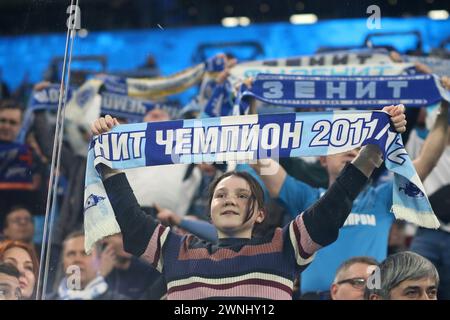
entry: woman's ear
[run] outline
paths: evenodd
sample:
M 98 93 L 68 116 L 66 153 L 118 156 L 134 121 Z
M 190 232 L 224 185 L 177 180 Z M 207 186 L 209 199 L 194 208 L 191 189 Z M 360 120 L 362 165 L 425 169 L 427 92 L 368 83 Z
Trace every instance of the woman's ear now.
M 259 211 L 258 209 L 257 216 L 255 222 L 258 223 L 262 223 L 264 221 L 265 217 L 266 214 L 264 209 L 260 209 Z

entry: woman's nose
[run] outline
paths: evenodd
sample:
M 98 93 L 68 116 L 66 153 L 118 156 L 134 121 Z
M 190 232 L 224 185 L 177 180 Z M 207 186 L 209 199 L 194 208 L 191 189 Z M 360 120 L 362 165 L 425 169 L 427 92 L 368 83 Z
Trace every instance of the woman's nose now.
M 236 201 L 235 202 L 235 197 L 231 196 L 227 196 L 225 199 L 225 205 L 235 205 Z

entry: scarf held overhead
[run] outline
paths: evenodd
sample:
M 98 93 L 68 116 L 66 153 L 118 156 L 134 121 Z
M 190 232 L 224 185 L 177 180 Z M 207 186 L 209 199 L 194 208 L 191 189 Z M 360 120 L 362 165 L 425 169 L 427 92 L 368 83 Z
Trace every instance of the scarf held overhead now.
M 297 56 L 283 58 L 260 60 L 243 63 L 239 65 L 252 66 L 276 66 L 280 67 L 285 66 L 304 66 L 345 65 L 356 65 L 379 64 L 391 64 L 392 60 L 389 56 L 389 52 L 385 49 L 356 49 L 354 50 L 343 50 L 326 53 L 318 53 L 313 55 Z
M 247 110 L 248 104 L 244 97 L 252 97 L 269 104 L 294 107 L 332 107 L 371 108 L 386 105 L 404 104 L 408 107 L 418 107 L 435 104 L 443 99 L 449 101 L 450 97 L 448 92 L 442 87 L 437 77 L 432 75 L 387 76 L 379 77 L 359 77 L 313 76 L 304 76 L 260 74 L 256 78 L 250 90 L 243 84 L 240 92 L 241 106 L 241 114 Z
M 101 163 L 113 169 L 125 169 L 166 164 L 235 161 L 250 162 L 258 159 L 271 158 L 329 155 L 347 151 L 366 144 L 377 144 L 383 152 L 387 168 L 394 172 L 393 211 L 396 217 L 410 221 L 422 226 L 436 228 L 439 224 L 431 209 L 422 184 L 403 146 L 400 135 L 390 130 L 390 117 L 383 111 L 336 111 L 317 113 L 297 113 L 239 116 L 131 124 L 114 127 L 110 132 L 94 137 L 89 149 L 88 155 L 85 188 L 85 214 L 86 250 L 89 252 L 93 244 L 103 237 L 120 232 L 112 208 L 95 167 Z

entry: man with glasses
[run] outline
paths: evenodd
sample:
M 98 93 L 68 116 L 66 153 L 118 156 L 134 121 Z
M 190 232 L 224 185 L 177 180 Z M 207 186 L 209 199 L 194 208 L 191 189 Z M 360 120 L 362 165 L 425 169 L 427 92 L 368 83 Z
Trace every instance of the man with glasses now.
M 3 231 L 3 236 L 7 239 L 15 241 L 21 241 L 35 247 L 37 253 L 40 253 L 40 248 L 33 243 L 34 233 L 35 229 L 33 217 L 31 213 L 26 207 L 20 206 L 16 206 L 11 208 L 7 213 L 4 220 Z
M 348 260 L 341 264 L 336 273 L 336 275 L 330 290 L 332 300 L 364 300 L 364 291 L 368 277 L 370 276 L 378 264 L 376 260 L 371 257 L 361 257 L 355 257 Z
M 0 300 L 17 300 L 21 299 L 21 291 L 19 281 L 20 274 L 16 267 L 10 264 L 0 263 Z

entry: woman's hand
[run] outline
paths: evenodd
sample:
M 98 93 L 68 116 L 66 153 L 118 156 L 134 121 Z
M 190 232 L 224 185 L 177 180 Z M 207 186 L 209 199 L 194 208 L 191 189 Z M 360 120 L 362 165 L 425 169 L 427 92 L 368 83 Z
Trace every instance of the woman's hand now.
M 111 130 L 114 126 L 119 125 L 119 123 L 117 119 L 110 116 L 111 115 L 106 115 L 105 117 L 101 117 L 93 122 L 91 126 L 91 130 L 93 135 L 99 135 L 107 132 Z
M 395 129 L 398 133 L 402 133 L 406 131 L 406 125 L 407 123 L 405 113 L 405 108 L 403 104 L 400 104 L 395 106 L 393 105 L 385 107 L 381 110 L 387 112 L 391 117 L 391 122 Z

